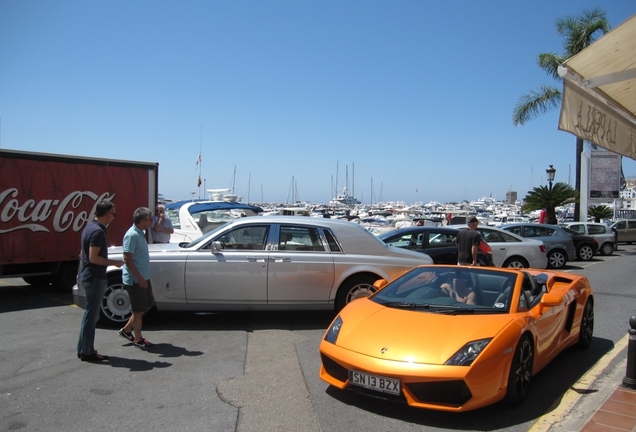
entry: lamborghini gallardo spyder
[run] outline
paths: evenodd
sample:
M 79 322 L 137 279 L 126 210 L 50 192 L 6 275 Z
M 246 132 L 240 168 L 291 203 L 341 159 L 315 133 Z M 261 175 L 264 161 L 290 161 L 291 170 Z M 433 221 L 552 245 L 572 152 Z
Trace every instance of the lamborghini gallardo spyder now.
M 327 330 L 319 347 L 321 359 L 320 378 L 336 388 L 353 390 L 372 396 L 404 402 L 414 407 L 457 412 L 475 409 L 503 400 L 515 404 L 523 402 L 528 395 L 532 377 L 564 350 L 573 345 L 586 349 L 592 341 L 594 320 L 592 288 L 585 277 L 570 273 L 542 270 L 454 266 L 429 265 L 417 267 L 387 284 L 383 279 L 375 283 L 380 290 L 369 297 L 353 301 L 340 311 Z

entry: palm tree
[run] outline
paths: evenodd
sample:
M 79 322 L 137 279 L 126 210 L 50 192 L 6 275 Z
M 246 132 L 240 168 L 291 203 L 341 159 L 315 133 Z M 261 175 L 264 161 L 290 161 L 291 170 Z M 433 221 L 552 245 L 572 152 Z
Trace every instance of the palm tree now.
M 538 65 L 549 75 L 559 81 L 563 80 L 558 74 L 558 66 L 566 60 L 594 42 L 598 36 L 607 33 L 610 27 L 607 21 L 605 10 L 598 8 L 584 10 L 580 16 L 561 18 L 557 19 L 555 24 L 557 33 L 564 38 L 564 55 L 559 55 L 552 53 L 543 53 L 538 55 Z M 530 92 L 522 96 L 513 111 L 513 124 L 517 126 L 521 125 L 556 107 L 560 106 L 562 95 L 559 89 L 553 86 L 543 85 L 539 90 Z M 584 148 L 584 139 L 576 137 L 576 170 L 575 189 L 580 192 L 581 186 L 581 154 Z M 579 199 L 575 204 L 575 221 L 579 220 L 580 206 Z
M 613 210 L 609 207 L 605 205 L 592 205 L 588 207 L 588 214 L 593 217 L 595 222 L 599 222 L 603 219 L 611 219 L 613 216 Z
M 543 186 L 536 187 L 526 195 L 523 201 L 522 212 L 526 213 L 536 210 L 545 209 L 547 214 L 547 223 L 554 224 L 558 222 L 556 217 L 555 208 L 569 202 L 577 197 L 578 192 L 566 183 L 558 182 L 551 187 Z

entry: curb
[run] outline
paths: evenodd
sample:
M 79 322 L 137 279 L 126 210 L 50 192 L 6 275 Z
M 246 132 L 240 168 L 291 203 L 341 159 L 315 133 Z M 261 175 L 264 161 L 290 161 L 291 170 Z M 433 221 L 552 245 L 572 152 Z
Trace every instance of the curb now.
M 583 395 L 594 393 L 591 390 L 594 384 L 605 371 L 609 369 L 610 365 L 627 346 L 629 335 L 626 335 L 616 343 L 613 349 L 606 354 L 564 394 L 564 396 L 549 409 L 549 412 L 540 417 L 529 430 L 529 432 L 543 432 L 553 430 L 579 431 L 585 424 L 585 423 L 610 395 L 616 386 L 616 382 L 612 382 L 611 387 L 601 394 L 597 393 L 595 399 L 588 401 L 591 403 L 596 401 L 591 412 L 589 410 L 582 414 L 584 417 L 579 419 L 581 425 L 573 429 L 557 427 L 556 426 L 564 421 L 567 417 L 571 417 L 578 414 L 574 412 Z M 598 401 L 598 398 L 603 396 L 602 400 Z

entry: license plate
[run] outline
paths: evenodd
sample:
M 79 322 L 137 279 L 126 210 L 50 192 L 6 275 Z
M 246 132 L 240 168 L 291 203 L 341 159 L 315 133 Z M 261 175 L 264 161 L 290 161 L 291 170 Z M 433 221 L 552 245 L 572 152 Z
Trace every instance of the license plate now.
M 396 395 L 400 395 L 400 381 L 397 379 L 373 375 L 357 371 L 349 370 L 349 383 L 358 386 L 380 392 Z

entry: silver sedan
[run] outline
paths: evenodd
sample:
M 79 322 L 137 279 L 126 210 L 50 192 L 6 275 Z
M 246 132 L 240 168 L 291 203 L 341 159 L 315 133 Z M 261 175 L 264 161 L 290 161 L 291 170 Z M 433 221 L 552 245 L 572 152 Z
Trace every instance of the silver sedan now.
M 238 219 L 214 230 L 187 244 L 162 244 L 149 246 L 151 282 L 158 310 L 188 311 L 261 310 L 301 310 L 340 309 L 351 300 L 366 296 L 375 291 L 373 284 L 378 279 L 392 280 L 402 273 L 420 264 L 433 264 L 432 259 L 427 254 L 389 247 L 358 224 L 340 220 L 286 216 L 263 216 Z M 109 284 L 101 305 L 101 321 L 110 324 L 122 324 L 130 316 L 130 305 L 127 293 L 122 284 L 121 269 L 114 267 L 108 269 Z M 84 308 L 86 303 L 84 289 L 79 284 L 74 287 L 73 294 L 75 303 Z M 123 255 L 121 247 L 109 248 L 109 258 L 118 259 Z

